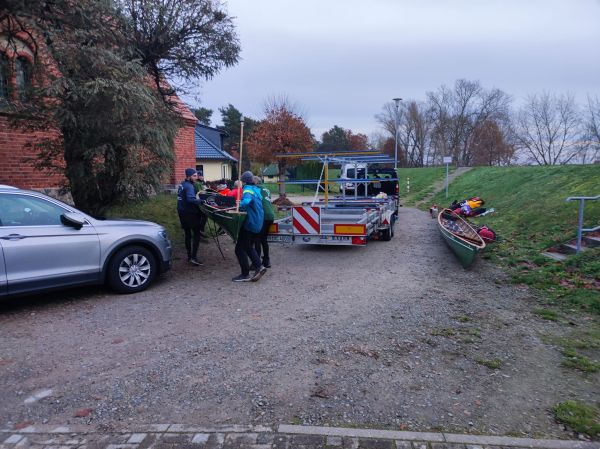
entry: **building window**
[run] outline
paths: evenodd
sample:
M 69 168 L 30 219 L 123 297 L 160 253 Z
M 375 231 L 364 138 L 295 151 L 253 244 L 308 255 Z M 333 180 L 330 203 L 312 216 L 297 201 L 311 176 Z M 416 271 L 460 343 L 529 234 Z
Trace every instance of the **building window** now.
M 198 172 L 199 176 L 204 176 L 204 170 L 203 165 L 196 165 L 196 171 Z
M 229 178 L 228 169 L 228 165 L 226 164 L 222 164 L 221 167 L 221 174 L 222 179 L 227 179 Z
M 18 57 L 16 60 L 15 70 L 16 68 L 16 86 L 18 98 L 21 101 L 26 101 L 30 98 L 32 85 L 32 69 L 30 61 L 26 58 L 22 57 Z
M 8 101 L 9 97 L 9 62 L 8 57 L 4 54 L 0 52 L 0 101 Z

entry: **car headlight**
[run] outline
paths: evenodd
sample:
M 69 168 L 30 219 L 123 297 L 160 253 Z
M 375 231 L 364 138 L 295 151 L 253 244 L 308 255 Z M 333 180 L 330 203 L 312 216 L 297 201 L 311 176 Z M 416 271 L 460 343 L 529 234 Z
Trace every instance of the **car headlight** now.
M 166 230 L 162 230 L 158 233 L 163 239 L 168 240 L 168 234 Z

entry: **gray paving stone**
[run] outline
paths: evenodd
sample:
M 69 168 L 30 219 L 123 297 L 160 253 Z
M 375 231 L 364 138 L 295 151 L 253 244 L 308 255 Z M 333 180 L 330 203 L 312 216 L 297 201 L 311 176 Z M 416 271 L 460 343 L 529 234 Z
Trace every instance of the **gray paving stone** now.
M 225 435 L 220 433 L 214 433 L 210 435 L 210 436 L 207 443 L 205 444 L 205 448 L 208 449 L 221 449 L 225 438 Z
M 275 434 L 274 437 L 272 445 L 273 449 L 288 449 L 289 445 L 289 437 L 286 435 L 279 434 Z
M 430 449 L 430 447 L 428 443 L 426 442 L 413 442 L 413 449 Z
M 340 446 L 343 444 L 342 437 L 336 436 L 328 436 L 326 440 L 326 445 L 329 446 L 335 447 Z
M 3 441 L 3 444 L 16 444 L 23 439 L 23 436 L 18 434 L 13 434 Z
M 275 435 L 269 432 L 260 432 L 262 433 L 258 433 L 256 440 L 256 444 L 262 445 L 266 444 L 270 444 L 272 443 Z
M 308 446 L 323 447 L 325 444 L 325 437 L 321 435 L 293 435 L 292 440 L 293 446 L 291 446 L 295 448 L 298 446 Z
M 432 443 L 431 446 L 432 449 L 465 449 L 465 444 L 459 443 Z
M 258 434 L 254 433 L 240 433 L 236 434 L 234 433 L 232 434 L 226 434 L 224 442 L 224 446 L 233 445 L 232 447 L 237 447 L 236 444 L 239 446 L 244 445 L 249 445 L 256 444 L 257 440 Z
M 147 433 L 134 433 L 128 438 L 127 443 L 132 444 L 139 444 L 147 437 Z
M 354 437 L 344 437 L 342 438 L 343 442 L 343 448 L 346 449 L 358 449 L 359 439 Z
M 467 444 L 466 447 L 468 449 L 483 449 L 483 446 L 470 444 Z
M 368 439 L 359 439 L 359 449 L 394 449 L 395 444 L 395 440 Z
M 412 449 L 413 446 L 412 445 L 410 441 L 396 441 L 396 449 Z
M 198 433 L 193 436 L 193 437 L 191 442 L 195 444 L 203 444 L 207 443 L 210 436 L 210 434 L 206 433 Z

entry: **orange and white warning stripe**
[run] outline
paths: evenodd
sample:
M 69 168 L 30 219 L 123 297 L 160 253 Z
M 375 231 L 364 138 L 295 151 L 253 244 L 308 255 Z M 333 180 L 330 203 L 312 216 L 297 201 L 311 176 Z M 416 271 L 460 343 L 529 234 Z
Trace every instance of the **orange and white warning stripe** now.
M 304 206 L 297 206 L 292 208 L 293 225 L 294 233 L 309 235 L 316 235 L 320 234 L 320 207 Z

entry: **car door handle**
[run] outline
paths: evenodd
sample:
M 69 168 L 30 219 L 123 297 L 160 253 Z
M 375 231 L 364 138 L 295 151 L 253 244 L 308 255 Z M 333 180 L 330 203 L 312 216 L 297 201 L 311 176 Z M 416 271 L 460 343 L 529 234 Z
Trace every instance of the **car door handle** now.
M 10 235 L 1 236 L 0 239 L 7 240 L 18 240 L 26 238 L 26 236 L 18 234 L 8 234 Z

